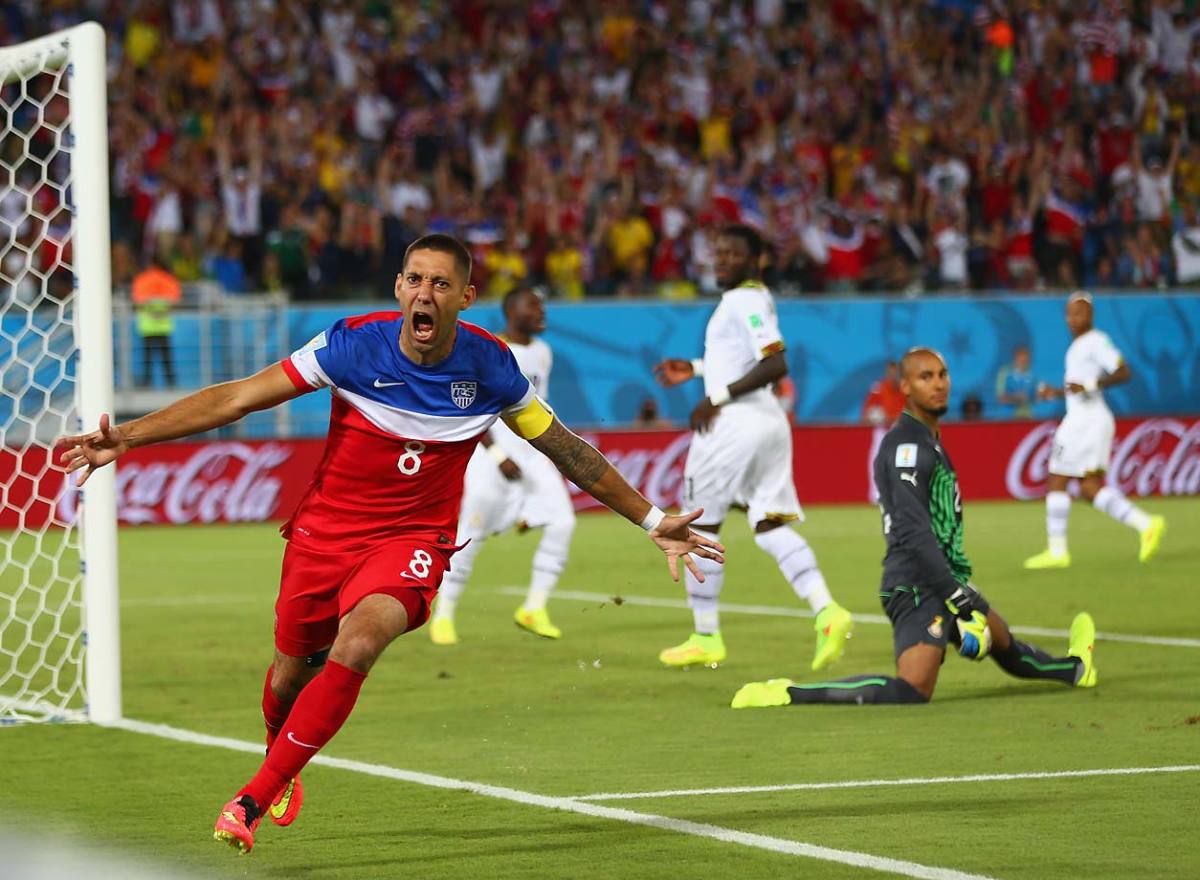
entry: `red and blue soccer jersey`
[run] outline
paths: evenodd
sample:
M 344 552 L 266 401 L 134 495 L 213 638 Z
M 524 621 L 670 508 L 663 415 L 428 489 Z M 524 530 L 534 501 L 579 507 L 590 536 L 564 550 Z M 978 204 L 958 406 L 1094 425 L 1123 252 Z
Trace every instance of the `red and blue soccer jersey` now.
M 511 426 L 525 426 L 524 436 L 538 436 L 551 421 L 506 345 L 487 331 L 460 320 L 452 353 L 437 364 L 424 366 L 412 362 L 398 348 L 403 316 L 398 312 L 380 312 L 341 320 L 282 362 L 282 367 L 300 391 L 331 388 L 332 406 L 327 444 L 311 484 L 281 532 L 295 545 L 319 552 L 347 552 L 369 549 L 402 537 L 437 544 L 453 544 L 462 497 L 464 472 L 480 436 L 502 415 Z

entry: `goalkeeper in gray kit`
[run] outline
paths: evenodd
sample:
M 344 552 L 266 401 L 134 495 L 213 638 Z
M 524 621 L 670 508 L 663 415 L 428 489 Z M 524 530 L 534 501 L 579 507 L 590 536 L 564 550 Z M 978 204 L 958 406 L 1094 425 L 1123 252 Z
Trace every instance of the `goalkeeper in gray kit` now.
M 989 656 L 1009 674 L 1023 678 L 1050 679 L 1075 687 L 1095 687 L 1097 676 L 1094 655 L 1095 626 L 1089 614 L 1080 612 L 1071 624 L 1067 657 L 1055 657 L 1014 637 L 1005 621 L 970 582 L 972 568 L 963 550 L 962 505 L 955 470 L 940 440 L 939 421 L 947 409 L 951 380 L 942 356 L 929 348 L 913 348 L 900 361 L 900 385 L 907 399 L 906 409 L 882 441 L 874 463 L 874 478 L 879 495 L 886 545 L 880 599 L 893 628 L 896 675 L 862 675 L 812 684 L 783 679 L 745 684 L 733 698 L 733 708 L 824 703 L 877 704 L 926 703 L 932 698 L 948 642 L 964 657 L 977 661 Z

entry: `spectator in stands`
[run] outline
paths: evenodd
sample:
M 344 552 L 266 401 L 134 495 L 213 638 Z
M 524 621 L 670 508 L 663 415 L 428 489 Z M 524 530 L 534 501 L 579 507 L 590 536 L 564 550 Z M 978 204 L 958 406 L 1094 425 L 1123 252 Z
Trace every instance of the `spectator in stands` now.
M 241 241 L 233 237 L 226 237 L 223 243 L 219 244 L 205 263 L 206 274 L 220 285 L 226 294 L 240 294 L 248 292 L 248 282 L 243 262 Z
M 256 283 L 260 272 L 264 241 L 262 222 L 263 151 L 260 134 L 256 129 L 257 117 L 251 117 L 250 131 L 239 131 L 249 148 L 249 161 L 247 165 L 233 166 L 229 127 L 223 126 L 216 134 L 215 147 L 225 228 L 237 246 L 245 275 L 250 284 Z
M 676 427 L 669 419 L 661 418 L 657 401 L 654 397 L 646 397 L 639 407 L 633 423 L 634 429 L 649 430 L 657 430 L 670 429 Z
M 566 299 L 579 300 L 583 298 L 585 291 L 584 284 L 586 260 L 583 244 L 579 240 L 579 232 L 575 230 L 568 234 L 553 237 L 545 261 L 545 273 L 551 289 L 555 295 Z
M 961 419 L 968 422 L 975 421 L 979 421 L 983 419 L 984 407 L 982 398 L 978 394 L 970 393 L 963 398 L 960 409 Z
M 174 330 L 173 308 L 180 302 L 182 292 L 180 283 L 161 260 L 155 255 L 146 268 L 134 277 L 132 283 L 132 300 L 136 308 L 136 328 L 142 341 L 143 355 L 142 384 L 150 387 L 153 383 L 153 363 L 160 360 L 167 386 L 174 387 L 176 383 L 171 341 Z
M 1172 239 L 1172 247 L 1176 270 L 1176 283 L 1190 285 L 1200 283 L 1200 210 L 1196 201 L 1190 201 L 1183 205 L 1182 216 L 1176 227 Z
M 514 241 L 504 234 L 497 243 L 488 249 L 482 261 L 482 267 L 486 273 L 486 283 L 483 294 L 485 298 L 499 300 L 526 280 L 529 270 L 526 260 Z
M 860 416 L 864 422 L 877 426 L 890 426 L 903 412 L 906 402 L 905 396 L 900 389 L 898 379 L 898 364 L 890 359 L 886 364 L 884 376 L 872 384 L 863 403 Z
M 997 402 L 1002 408 L 1001 412 L 1008 417 L 1016 419 L 1027 419 L 1033 417 L 1033 407 L 1037 397 L 1037 382 L 1031 370 L 1031 357 L 1029 348 L 1025 345 L 1017 345 L 1014 350 L 1011 363 L 1001 367 L 997 372 L 995 385 Z
M 280 263 L 280 279 L 297 296 L 371 290 L 378 276 L 395 272 L 404 243 L 434 228 L 466 236 L 479 227 L 505 228 L 524 252 L 531 280 L 548 279 L 552 237 L 575 243 L 570 289 L 601 293 L 712 290 L 708 229 L 726 222 L 758 223 L 778 255 L 774 275 L 781 292 L 872 290 L 917 292 L 928 284 L 1029 288 L 1097 277 L 1101 264 L 1157 283 L 1176 272 L 1169 210 L 1200 195 L 1200 28 L 1174 2 L 889 3 L 843 0 L 830 4 L 700 0 L 688 4 L 579 2 L 422 4 L 419 16 L 403 5 L 343 0 L 276 2 L 264 18 L 218 0 L 108 4 L 61 0 L 48 15 L 14 17 L 13 42 L 74 19 L 97 16 L 110 32 L 113 234 L 137 255 L 173 236 L 209 242 L 219 226 L 239 241 L 248 287 L 257 286 L 268 240 Z M 1147 222 L 1157 257 L 1138 238 Z

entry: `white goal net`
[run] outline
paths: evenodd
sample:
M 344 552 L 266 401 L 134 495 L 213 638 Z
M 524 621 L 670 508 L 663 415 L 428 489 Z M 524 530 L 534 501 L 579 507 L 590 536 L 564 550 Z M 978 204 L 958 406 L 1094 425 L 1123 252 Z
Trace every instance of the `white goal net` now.
M 53 461 L 54 438 L 96 425 L 100 411 L 111 411 L 112 371 L 104 34 L 97 24 L 87 24 L 24 44 L 0 48 L 0 724 L 29 720 L 113 720 L 121 715 L 116 606 L 113 474 L 101 473 L 92 478 L 85 493 L 73 494 Z

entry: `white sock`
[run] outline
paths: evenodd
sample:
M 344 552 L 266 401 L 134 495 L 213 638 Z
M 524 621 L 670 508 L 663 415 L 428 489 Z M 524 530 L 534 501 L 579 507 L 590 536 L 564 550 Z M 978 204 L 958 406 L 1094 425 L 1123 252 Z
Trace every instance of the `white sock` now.
M 809 603 L 814 613 L 818 613 L 833 601 L 825 580 L 818 566 L 815 554 L 804 538 L 790 527 L 783 526 L 755 534 L 755 543 L 774 558 L 783 574 L 799 597 Z
M 523 606 L 526 610 L 533 611 L 543 609 L 565 566 L 571 538 L 575 523 L 574 515 L 568 519 L 555 521 L 545 526 L 539 545 L 533 559 L 531 580 Z
M 1110 486 L 1104 486 L 1098 491 L 1093 500 L 1094 507 L 1098 510 L 1119 522 L 1140 532 L 1149 526 L 1151 519 L 1149 515 L 1131 502 L 1120 492 Z
M 1049 549 L 1055 555 L 1062 555 L 1068 553 L 1067 536 L 1067 528 L 1071 503 L 1070 495 L 1064 491 L 1051 491 L 1046 496 L 1046 524 Z
M 438 618 L 453 618 L 459 600 L 472 571 L 475 560 L 483 546 L 484 538 L 473 538 L 463 548 L 455 553 L 451 560 L 451 567 L 444 575 L 433 610 L 433 617 Z
M 685 566 L 685 580 L 689 606 L 692 610 L 694 619 L 694 631 L 700 634 L 709 635 L 719 632 L 719 598 L 724 578 L 724 567 L 717 562 L 697 555 L 692 557 L 697 567 L 704 574 L 705 580 L 702 584 Z M 714 533 L 708 532 L 692 527 L 694 532 L 715 541 L 719 537 Z
M 532 573 L 531 580 L 523 606 L 527 611 L 536 611 L 545 608 L 549 596 L 558 582 L 559 574 L 534 567 Z

